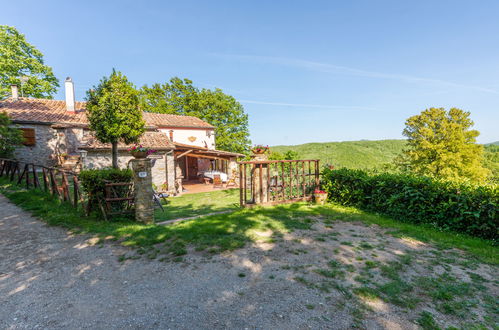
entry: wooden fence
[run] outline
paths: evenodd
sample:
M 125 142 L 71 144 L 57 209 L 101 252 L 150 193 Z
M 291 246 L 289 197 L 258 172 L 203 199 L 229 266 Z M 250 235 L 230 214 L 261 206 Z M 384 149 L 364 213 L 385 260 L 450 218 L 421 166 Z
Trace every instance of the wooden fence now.
M 56 168 L 43 166 L 30 163 L 25 163 L 15 160 L 0 158 L 0 177 L 8 178 L 12 182 L 19 184 L 25 182 L 26 188 L 37 188 L 49 192 L 53 195 L 57 196 L 63 201 L 70 203 L 76 208 L 80 205 L 83 206 L 84 200 L 77 175 L 72 172 L 63 170 Z
M 319 160 L 267 160 L 263 161 L 251 161 L 239 162 L 240 196 L 240 204 L 243 207 L 259 204 L 269 205 L 290 202 L 309 200 L 312 198 L 314 190 L 319 187 L 320 181 L 320 173 Z

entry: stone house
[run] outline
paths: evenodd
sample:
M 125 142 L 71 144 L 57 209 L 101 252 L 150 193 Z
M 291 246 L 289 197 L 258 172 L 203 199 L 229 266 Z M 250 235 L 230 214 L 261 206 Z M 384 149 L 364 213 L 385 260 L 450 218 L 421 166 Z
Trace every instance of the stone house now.
M 21 161 L 47 166 L 60 166 L 70 170 L 75 170 L 107 167 L 111 166 L 111 145 L 99 142 L 90 131 L 86 111 L 86 102 L 76 102 L 74 98 L 74 86 L 70 77 L 65 80 L 66 100 L 58 100 L 27 98 L 19 97 L 17 86 L 12 86 L 12 96 L 0 102 L 0 112 L 6 112 L 14 124 L 23 131 L 24 141 L 23 146 L 16 148 L 15 158 Z M 182 183 L 198 180 L 204 171 L 213 170 L 225 171 L 230 177 L 237 168 L 236 164 L 237 158 L 244 155 L 215 149 L 215 127 L 196 117 L 143 112 L 143 117 L 146 123 L 146 131 L 140 139 L 139 144 L 158 151 L 148 157 L 152 159 L 153 182 L 160 190 L 167 185 L 167 191 L 174 194 L 182 193 Z M 132 157 L 127 150 L 131 146 L 120 143 L 118 147 L 118 160 L 120 168 L 125 168 Z

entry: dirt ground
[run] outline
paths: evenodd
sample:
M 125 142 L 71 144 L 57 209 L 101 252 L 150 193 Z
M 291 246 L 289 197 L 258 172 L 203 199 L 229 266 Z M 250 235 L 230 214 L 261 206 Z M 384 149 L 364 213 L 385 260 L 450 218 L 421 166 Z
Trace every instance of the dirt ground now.
M 391 236 L 385 228 L 318 218 L 311 230 L 298 230 L 266 242 L 256 243 L 243 249 L 212 256 L 191 251 L 181 262 L 159 259 L 151 260 L 133 250 L 114 243 L 95 244 L 95 240 L 87 236 L 70 234 L 61 228 L 47 226 L 0 196 L 0 329 L 65 328 L 141 328 L 190 329 L 212 328 L 271 329 L 349 329 L 353 327 L 372 329 L 414 329 L 431 324 L 433 319 L 442 327 L 477 325 L 492 326 L 497 320 L 498 281 L 495 277 L 498 267 L 482 264 L 457 250 L 441 250 L 418 241 Z M 272 232 L 260 234 L 271 236 Z

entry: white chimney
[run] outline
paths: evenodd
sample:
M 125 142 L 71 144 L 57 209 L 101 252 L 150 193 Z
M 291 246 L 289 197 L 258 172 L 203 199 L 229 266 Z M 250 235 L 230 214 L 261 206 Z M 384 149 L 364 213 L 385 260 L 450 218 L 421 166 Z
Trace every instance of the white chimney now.
M 16 85 L 11 85 L 11 87 L 12 99 L 17 100 L 18 100 L 19 96 L 18 90 L 18 86 Z
M 72 80 L 71 77 L 67 77 L 65 81 L 65 94 L 66 108 L 68 112 L 70 112 L 74 113 L 75 111 L 75 102 L 74 85 Z

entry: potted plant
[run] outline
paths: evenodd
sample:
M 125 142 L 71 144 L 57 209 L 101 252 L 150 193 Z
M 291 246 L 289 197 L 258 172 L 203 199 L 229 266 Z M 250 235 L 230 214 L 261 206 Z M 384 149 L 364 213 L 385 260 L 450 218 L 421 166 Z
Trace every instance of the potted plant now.
M 318 189 L 317 189 L 315 190 L 314 191 L 314 197 L 316 204 L 324 205 L 327 199 L 328 195 L 326 191 Z
M 256 145 L 250 150 L 255 154 L 262 154 L 266 153 L 269 149 L 269 146 L 260 145 Z
M 136 145 L 128 149 L 132 156 L 139 159 L 142 158 L 146 158 L 147 156 L 156 152 L 156 150 L 151 149 L 144 147 L 141 145 Z

